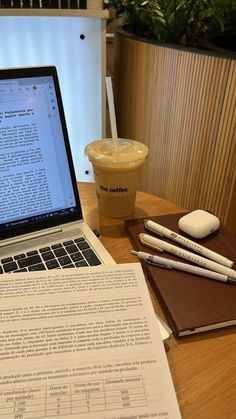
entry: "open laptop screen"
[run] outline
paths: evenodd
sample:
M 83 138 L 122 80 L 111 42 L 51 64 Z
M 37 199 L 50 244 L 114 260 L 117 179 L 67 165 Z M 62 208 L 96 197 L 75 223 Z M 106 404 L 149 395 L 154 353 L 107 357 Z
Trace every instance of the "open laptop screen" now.
M 0 234 L 1 238 L 20 234 L 76 220 L 82 218 L 81 209 L 77 189 L 61 97 L 57 75 L 55 67 L 32 68 L 0 70 Z

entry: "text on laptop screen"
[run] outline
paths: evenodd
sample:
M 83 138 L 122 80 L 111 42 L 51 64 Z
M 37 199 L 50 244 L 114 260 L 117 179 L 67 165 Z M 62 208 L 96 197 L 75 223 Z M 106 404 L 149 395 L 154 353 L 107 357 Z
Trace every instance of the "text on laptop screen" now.
M 51 76 L 36 77 L 0 80 L 0 209 L 0 231 L 40 220 L 45 220 L 49 218 L 70 213 L 76 210 L 76 201 L 70 174 L 70 170 L 67 157 L 54 83 Z

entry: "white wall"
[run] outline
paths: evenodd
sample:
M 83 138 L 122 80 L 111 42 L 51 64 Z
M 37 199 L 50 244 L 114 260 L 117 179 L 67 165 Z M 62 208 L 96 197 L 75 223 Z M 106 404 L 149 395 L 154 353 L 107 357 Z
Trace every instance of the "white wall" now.
M 42 65 L 48 65 L 52 64 L 57 67 L 68 128 L 77 179 L 81 181 L 91 181 L 93 177 L 90 164 L 84 154 L 85 145 L 89 142 L 102 137 L 102 111 L 103 107 L 102 88 L 103 55 L 102 50 L 102 23 L 100 18 L 49 16 L 0 16 L 0 67 L 12 67 Z M 79 37 L 82 35 L 86 36 L 83 40 Z M 90 174 L 84 174 L 88 170 Z

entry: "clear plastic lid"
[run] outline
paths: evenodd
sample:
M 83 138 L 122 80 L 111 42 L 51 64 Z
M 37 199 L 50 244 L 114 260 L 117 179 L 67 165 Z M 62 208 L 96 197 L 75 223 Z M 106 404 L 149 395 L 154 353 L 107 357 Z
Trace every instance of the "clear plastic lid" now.
M 86 146 L 85 152 L 91 162 L 100 166 L 111 167 L 128 167 L 137 166 L 140 164 L 142 164 L 148 155 L 148 147 L 143 143 L 127 139 L 118 139 L 118 150 L 115 149 L 112 139 L 101 139 L 103 140 L 98 140 L 91 143 Z

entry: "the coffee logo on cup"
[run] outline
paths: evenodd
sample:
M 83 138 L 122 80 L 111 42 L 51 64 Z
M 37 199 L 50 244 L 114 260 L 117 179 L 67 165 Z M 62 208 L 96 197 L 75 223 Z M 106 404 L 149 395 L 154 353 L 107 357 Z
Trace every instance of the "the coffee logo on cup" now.
M 117 193 L 117 192 L 119 193 L 124 192 L 128 192 L 128 188 L 116 187 L 118 188 L 111 188 L 105 187 L 102 185 L 98 185 L 100 186 L 100 190 L 106 192 L 113 192 Z

